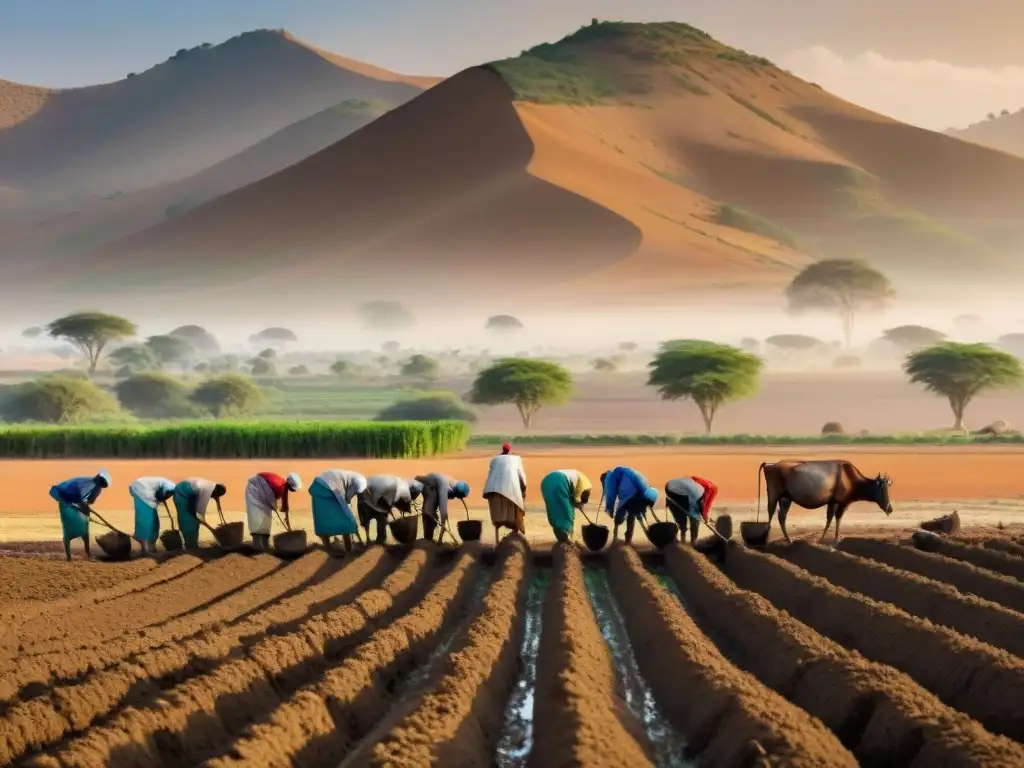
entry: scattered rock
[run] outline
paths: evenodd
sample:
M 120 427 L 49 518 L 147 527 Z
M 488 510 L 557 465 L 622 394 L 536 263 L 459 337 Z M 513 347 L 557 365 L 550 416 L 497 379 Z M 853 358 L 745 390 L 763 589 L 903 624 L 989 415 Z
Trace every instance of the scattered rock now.
M 1003 420 L 998 420 L 994 422 L 976 432 L 977 435 L 982 435 L 997 436 L 1007 434 L 1015 431 L 1007 421 Z
M 823 436 L 832 435 L 842 435 L 846 433 L 841 422 L 826 422 L 821 429 L 821 433 Z
M 924 531 L 947 536 L 957 534 L 960 530 L 962 524 L 957 510 L 949 514 L 930 520 L 922 522 L 921 527 Z

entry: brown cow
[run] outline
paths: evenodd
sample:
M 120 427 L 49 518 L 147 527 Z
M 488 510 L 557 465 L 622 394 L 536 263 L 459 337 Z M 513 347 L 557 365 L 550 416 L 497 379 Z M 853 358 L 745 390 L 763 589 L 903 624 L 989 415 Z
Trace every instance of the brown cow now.
M 817 509 L 827 505 L 826 525 L 820 540 L 824 540 L 834 517 L 835 521 L 835 541 L 839 541 L 839 528 L 843 516 L 850 504 L 859 501 L 875 502 L 888 516 L 893 511 L 889 496 L 889 487 L 893 484 L 888 475 L 879 474 L 876 478 L 866 477 L 847 460 L 786 460 L 773 463 L 762 463 L 759 468 L 758 485 L 758 509 L 760 509 L 760 482 L 762 472 L 765 479 L 769 528 L 778 505 L 780 527 L 787 542 L 791 541 L 785 528 L 789 507 L 794 503 L 806 509 Z

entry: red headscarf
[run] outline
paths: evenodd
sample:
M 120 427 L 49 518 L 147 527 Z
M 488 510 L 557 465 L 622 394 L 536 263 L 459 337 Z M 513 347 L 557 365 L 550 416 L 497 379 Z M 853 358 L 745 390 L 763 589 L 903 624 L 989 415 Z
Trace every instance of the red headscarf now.
M 511 451 L 511 445 L 507 442 L 502 445 L 502 454 L 505 455 L 509 454 Z

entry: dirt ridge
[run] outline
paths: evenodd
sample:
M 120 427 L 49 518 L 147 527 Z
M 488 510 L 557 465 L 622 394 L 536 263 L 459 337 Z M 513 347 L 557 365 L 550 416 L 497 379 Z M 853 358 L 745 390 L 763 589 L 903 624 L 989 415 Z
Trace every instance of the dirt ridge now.
M 739 587 L 755 591 L 815 630 L 874 661 L 892 666 L 904 672 L 945 703 L 977 720 L 990 731 L 1021 741 L 1024 737 L 1024 661 L 1010 654 L 908 613 L 893 606 L 844 589 L 779 558 L 742 548 L 733 548 L 723 569 Z
M 877 561 L 898 569 L 913 572 L 932 580 L 950 584 L 962 592 L 976 595 L 982 598 L 1002 605 L 1011 610 L 1024 613 L 1024 585 L 1011 577 L 989 571 L 972 564 L 907 547 L 867 538 L 846 537 L 836 546 L 840 551 Z
M 774 606 L 761 595 L 739 588 L 710 561 L 688 548 L 676 545 L 666 550 L 665 565 L 687 605 L 699 613 L 701 625 L 728 644 L 733 660 L 739 655 L 741 666 L 799 707 L 822 720 L 864 765 L 896 764 L 920 768 L 1005 767 L 1024 764 L 1024 747 L 1008 739 L 988 732 L 981 725 L 944 704 L 903 673 L 850 652 Z
M 440 579 L 411 611 L 378 630 L 365 642 L 357 647 L 338 665 L 327 672 L 322 681 L 302 689 L 283 703 L 266 719 L 253 725 L 224 747 L 221 754 L 204 763 L 210 768 L 221 768 L 242 764 L 256 768 L 298 763 L 309 768 L 316 766 L 335 766 L 351 747 L 372 729 L 393 705 L 388 689 L 395 680 L 417 664 L 424 662 L 466 598 L 473 581 L 483 568 L 479 545 L 463 545 L 453 568 Z
M 1002 552 L 943 539 L 938 542 L 938 553 L 950 558 L 967 562 L 980 567 L 1015 578 L 1019 581 L 1024 580 L 1024 559 Z
M 1024 615 L 972 595 L 964 595 L 951 586 L 934 581 L 909 571 L 902 571 L 880 563 L 842 552 L 835 552 L 810 542 L 796 542 L 790 546 L 777 546 L 770 549 L 772 553 L 836 585 L 879 601 L 891 604 L 907 612 L 1014 654 L 1019 657 L 1024 656 Z
M 624 614 L 632 644 L 645 650 L 636 659 L 666 714 L 688 739 L 689 747 L 702 763 L 723 767 L 774 764 L 792 766 L 857 766 L 857 761 L 820 720 L 799 709 L 751 675 L 734 666 L 701 631 L 675 598 L 647 571 L 631 547 L 616 547 L 609 555 L 613 592 Z M 692 702 L 700 700 L 702 706 L 694 707 Z

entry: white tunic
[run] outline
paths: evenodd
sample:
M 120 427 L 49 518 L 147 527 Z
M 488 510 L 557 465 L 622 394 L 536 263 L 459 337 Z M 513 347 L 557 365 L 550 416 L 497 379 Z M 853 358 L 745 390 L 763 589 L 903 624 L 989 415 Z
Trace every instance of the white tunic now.
M 525 508 L 522 489 L 526 484 L 526 475 L 521 456 L 510 454 L 506 454 L 493 457 L 490 463 L 488 476 L 483 492 L 484 497 L 491 493 L 499 493 L 521 509 Z

